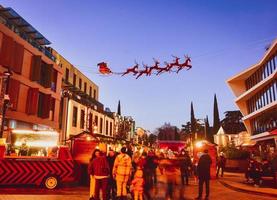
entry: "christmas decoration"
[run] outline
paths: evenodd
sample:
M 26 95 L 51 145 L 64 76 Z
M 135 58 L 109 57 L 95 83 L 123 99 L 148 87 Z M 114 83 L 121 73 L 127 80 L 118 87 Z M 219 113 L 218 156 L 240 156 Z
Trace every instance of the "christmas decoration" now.
M 180 58 L 176 56 L 172 55 L 174 59 L 171 63 L 165 62 L 164 63 L 164 67 L 160 66 L 160 61 L 156 60 L 158 59 L 153 58 L 154 62 L 152 66 L 142 63 L 144 69 L 139 70 L 139 65 L 135 60 L 135 65 L 129 68 L 128 68 L 123 72 L 112 72 L 110 68 L 108 66 L 106 62 L 101 62 L 96 65 L 99 67 L 99 73 L 103 75 L 109 75 L 111 74 L 124 76 L 128 74 L 133 74 L 131 75 L 136 76 L 136 80 L 137 79 L 144 75 L 147 76 L 151 76 L 152 74 L 159 75 L 163 73 L 164 72 L 175 72 L 178 74 L 181 69 L 187 68 L 187 70 L 191 69 L 192 68 L 191 61 L 190 57 L 185 55 L 184 58 L 185 58 L 183 63 L 180 63 Z M 176 68 L 176 70 L 172 69 Z

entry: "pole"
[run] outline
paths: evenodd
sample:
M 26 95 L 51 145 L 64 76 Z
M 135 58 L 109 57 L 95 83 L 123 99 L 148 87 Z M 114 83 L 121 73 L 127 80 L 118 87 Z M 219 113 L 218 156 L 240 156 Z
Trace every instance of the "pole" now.
M 10 76 L 13 74 L 9 71 L 11 70 L 8 70 L 7 77 L 5 81 L 6 82 L 5 85 L 4 101 L 3 105 L 2 116 L 1 123 L 0 138 L 2 138 L 3 137 L 4 125 L 6 112 L 8 103 L 9 103 L 9 99 L 5 99 L 5 96 L 8 95 L 9 86 L 10 78 Z

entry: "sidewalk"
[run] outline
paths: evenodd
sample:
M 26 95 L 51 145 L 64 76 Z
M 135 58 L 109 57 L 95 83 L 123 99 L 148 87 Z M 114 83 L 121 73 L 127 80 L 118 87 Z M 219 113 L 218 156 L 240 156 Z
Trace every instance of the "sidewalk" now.
M 242 173 L 237 173 L 225 172 L 223 178 L 219 177 L 217 180 L 223 185 L 226 187 L 236 191 L 254 194 L 257 195 L 261 195 L 265 196 L 276 197 L 277 199 L 277 189 L 267 187 L 263 187 L 257 188 L 252 185 L 249 185 L 243 182 L 245 181 L 244 174 Z

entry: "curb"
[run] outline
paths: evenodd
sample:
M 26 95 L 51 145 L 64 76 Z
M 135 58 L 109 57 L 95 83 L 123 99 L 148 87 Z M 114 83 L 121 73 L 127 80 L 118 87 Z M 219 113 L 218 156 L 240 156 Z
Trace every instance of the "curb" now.
M 277 198 L 277 194 L 273 194 L 262 192 L 255 191 L 244 189 L 237 187 L 235 187 L 223 181 L 219 181 L 222 185 L 226 187 L 235 191 L 246 193 L 251 194 L 257 195 L 264 196 L 274 197 Z

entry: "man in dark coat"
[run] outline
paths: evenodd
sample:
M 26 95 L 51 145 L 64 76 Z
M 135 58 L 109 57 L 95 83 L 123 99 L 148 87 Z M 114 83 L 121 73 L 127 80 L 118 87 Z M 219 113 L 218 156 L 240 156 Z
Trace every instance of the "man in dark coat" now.
M 200 157 L 197 168 L 197 172 L 199 181 L 199 189 L 198 196 L 199 197 L 195 198 L 199 200 L 202 199 L 203 187 L 204 182 L 206 186 L 206 195 L 205 199 L 207 200 L 209 197 L 209 189 L 210 171 L 210 167 L 212 162 L 211 158 L 208 153 L 208 151 L 209 150 L 205 149 L 203 155 Z

